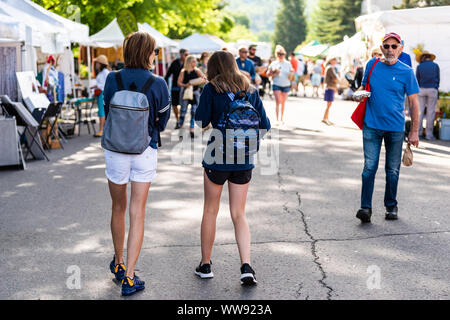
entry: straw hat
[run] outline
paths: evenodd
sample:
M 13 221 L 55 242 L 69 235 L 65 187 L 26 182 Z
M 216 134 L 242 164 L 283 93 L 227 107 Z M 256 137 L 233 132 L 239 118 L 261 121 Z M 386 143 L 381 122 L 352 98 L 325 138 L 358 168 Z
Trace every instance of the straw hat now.
M 109 64 L 107 57 L 104 55 L 100 55 L 94 59 L 94 62 L 97 62 L 104 65 L 108 66 Z
M 373 54 L 378 54 L 383 55 L 381 50 L 380 47 L 376 47 L 372 48 L 371 52 L 371 56 L 375 55 Z
M 426 50 L 425 50 L 418 55 L 416 55 L 416 60 L 419 64 L 421 62 L 422 56 L 426 55 L 430 56 L 432 61 L 434 61 L 436 59 L 436 55 Z
M 332 60 L 336 60 L 336 62 L 338 61 L 338 57 L 336 56 L 327 56 L 325 63 L 325 65 L 328 65 L 330 61 L 331 62 Z

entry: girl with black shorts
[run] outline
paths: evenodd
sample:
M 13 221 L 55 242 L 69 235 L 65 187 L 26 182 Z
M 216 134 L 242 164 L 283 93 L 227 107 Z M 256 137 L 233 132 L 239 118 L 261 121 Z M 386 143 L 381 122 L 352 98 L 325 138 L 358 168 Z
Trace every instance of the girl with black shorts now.
M 228 180 L 230 211 L 235 230 L 235 235 L 241 262 L 241 284 L 251 285 L 256 284 L 255 272 L 250 265 L 250 232 L 245 213 L 246 200 L 253 169 L 253 157 L 247 157 L 242 164 L 217 161 L 207 151 L 203 160 L 204 174 L 204 208 L 201 229 L 201 244 L 202 260 L 195 272 L 202 279 L 214 277 L 211 268 L 211 254 L 215 238 L 216 226 L 216 221 L 219 209 L 221 195 L 224 183 Z M 218 124 L 230 102 L 229 93 L 236 94 L 240 91 L 244 91 L 249 96 L 249 101 L 257 111 L 261 119 L 260 126 L 260 132 L 270 129 L 270 122 L 267 116 L 257 90 L 251 86 L 247 77 L 239 70 L 232 53 L 224 51 L 216 51 L 208 61 L 207 72 L 208 83 L 204 87 L 195 116 L 195 121 L 205 129 L 210 123 L 214 129 L 218 129 Z M 214 142 L 210 138 L 208 145 Z

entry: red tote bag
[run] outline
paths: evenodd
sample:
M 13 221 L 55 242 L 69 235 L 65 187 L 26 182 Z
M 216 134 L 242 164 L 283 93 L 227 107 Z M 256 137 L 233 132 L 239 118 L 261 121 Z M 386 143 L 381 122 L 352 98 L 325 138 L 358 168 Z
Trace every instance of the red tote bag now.
M 356 125 L 357 125 L 362 131 L 364 122 L 366 109 L 367 97 L 365 99 L 360 102 L 355 110 L 352 115 L 351 118 Z M 374 63 L 369 73 L 367 82 L 365 86 L 365 90 L 370 92 L 370 83 L 369 85 L 371 74 L 375 66 L 380 60 L 381 59 L 377 59 Z

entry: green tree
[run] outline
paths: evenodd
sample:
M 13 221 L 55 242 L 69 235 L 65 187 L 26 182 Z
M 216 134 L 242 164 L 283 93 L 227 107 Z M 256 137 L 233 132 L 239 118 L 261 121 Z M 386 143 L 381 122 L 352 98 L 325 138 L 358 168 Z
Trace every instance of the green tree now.
M 395 6 L 392 8 L 397 9 L 404 9 L 421 7 L 440 6 L 445 6 L 450 5 L 450 0 L 403 0 L 402 4 L 398 6 Z
M 68 1 L 64 0 L 32 0 L 47 9 L 65 17 L 74 17 L 74 8 L 79 8 L 79 22 L 89 25 L 91 34 L 98 32 L 108 24 L 116 15 L 119 10 L 125 8 L 130 9 L 135 15 L 138 22 L 147 22 L 162 33 L 174 38 L 181 38 L 194 32 L 210 33 L 217 34 L 225 33 L 232 29 L 233 25 L 233 20 L 222 12 L 226 4 L 220 0 L 132 0 L 125 1 L 121 0 L 72 0 Z
M 336 44 L 343 41 L 343 37 L 346 35 L 351 36 L 356 32 L 354 23 L 354 19 L 360 15 L 362 0 L 319 0 L 310 20 L 308 27 L 308 40 L 317 40 L 323 43 Z
M 231 13 L 231 14 L 234 19 L 235 24 L 240 25 L 242 25 L 249 29 L 250 29 L 250 19 L 248 15 L 244 13 L 234 12 Z
M 274 33 L 268 30 L 262 30 L 256 34 L 258 41 L 265 42 L 271 42 L 272 36 L 273 34 Z
M 306 22 L 304 14 L 304 0 L 280 0 L 281 6 L 278 10 L 276 16 L 275 29 L 273 39 L 274 45 L 280 44 L 285 48 L 287 52 L 291 52 L 296 48 L 299 43 L 303 42 L 306 36 Z

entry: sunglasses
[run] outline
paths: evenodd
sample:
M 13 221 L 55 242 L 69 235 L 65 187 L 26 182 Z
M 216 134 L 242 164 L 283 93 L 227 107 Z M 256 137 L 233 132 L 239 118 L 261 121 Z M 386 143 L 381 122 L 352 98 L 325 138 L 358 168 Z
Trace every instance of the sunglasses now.
M 158 48 L 157 47 L 154 51 L 156 56 L 159 55 L 160 49 Z
M 396 44 L 388 45 L 390 44 L 383 44 L 383 48 L 386 50 L 388 50 L 390 47 L 395 50 L 396 49 L 400 46 Z
M 280 52 L 276 54 L 279 56 L 283 56 L 287 54 Z

